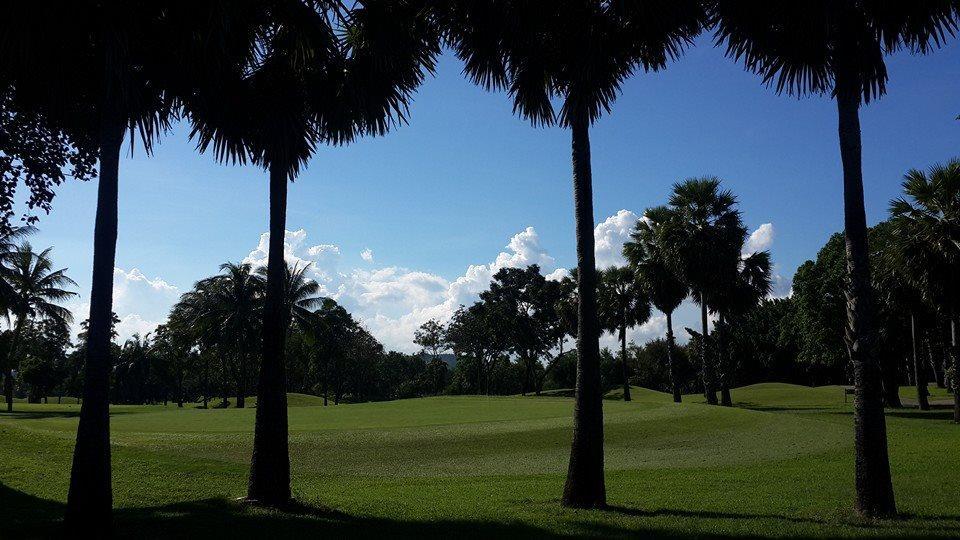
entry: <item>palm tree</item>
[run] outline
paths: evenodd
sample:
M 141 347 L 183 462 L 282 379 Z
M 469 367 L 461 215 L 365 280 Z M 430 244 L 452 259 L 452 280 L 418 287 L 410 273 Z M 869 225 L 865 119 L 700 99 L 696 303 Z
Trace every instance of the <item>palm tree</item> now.
M 332 298 L 319 298 L 315 301 L 320 306 L 309 316 L 299 318 L 296 322 L 306 338 L 306 342 L 312 349 L 311 353 L 319 360 L 322 382 L 321 392 L 324 406 L 328 406 L 328 400 L 331 364 L 336 366 L 345 352 L 346 345 L 350 338 L 350 333 L 356 324 L 351 315 Z
M 285 238 L 287 182 L 294 180 L 319 143 L 345 144 L 364 134 L 385 134 L 395 123 L 404 121 L 410 98 L 427 71 L 432 72 L 438 45 L 422 2 L 354 2 L 350 8 L 340 1 L 272 3 L 247 56 L 236 63 L 234 71 L 208 92 L 199 92 L 186 100 L 200 151 L 212 148 L 220 161 L 249 162 L 269 170 L 270 218 L 262 349 L 254 444 L 247 498 L 269 505 L 284 505 L 290 498 L 289 461 L 284 362 L 285 333 L 283 296 L 284 280 L 283 242 Z
M 667 329 L 667 354 L 673 398 L 674 402 L 680 403 L 682 398 L 676 363 L 675 342 L 672 320 L 672 313 L 689 294 L 689 288 L 677 268 L 674 254 L 679 246 L 676 240 L 678 236 L 680 224 L 675 213 L 665 205 L 648 209 L 637 223 L 629 241 L 624 244 L 623 253 L 630 266 L 634 268 L 641 280 L 646 286 L 646 292 L 654 306 L 666 315 Z
M 598 297 L 601 327 L 611 333 L 619 332 L 619 339 L 621 346 L 621 365 L 623 380 L 624 401 L 631 401 L 628 371 L 626 340 L 626 329 L 645 323 L 650 317 L 650 304 L 646 294 L 647 288 L 631 267 L 612 267 L 600 271 Z
M 721 189 L 720 180 L 714 177 L 690 178 L 674 185 L 669 202 L 679 224 L 669 244 L 676 247 L 671 251 L 676 265 L 690 288 L 693 298 L 701 307 L 701 367 L 705 398 L 709 404 L 717 405 L 715 365 L 709 354 L 709 342 L 708 313 L 711 302 L 719 292 L 725 273 L 729 274 L 733 270 L 728 266 L 724 271 L 724 264 L 739 256 L 736 239 L 744 237 L 745 233 L 740 214 L 736 208 L 737 200 L 730 191 Z
M 912 235 L 912 228 L 909 220 L 895 218 L 871 228 L 871 238 L 878 238 L 870 243 L 877 252 L 872 262 L 873 289 L 877 294 L 877 316 L 880 321 L 878 339 L 881 344 L 901 344 L 904 336 L 896 330 L 901 330 L 909 334 L 910 341 L 908 370 L 916 391 L 918 404 L 921 410 L 929 410 L 926 363 L 920 360 L 919 340 L 923 331 L 918 326 L 929 326 L 934 319 L 930 314 L 938 299 L 928 280 L 931 270 L 937 263 L 937 257 L 926 244 Z M 885 403 L 891 407 L 902 407 L 899 397 L 899 369 L 888 360 L 881 367 Z M 880 358 L 887 359 L 894 355 L 887 353 Z
M 54 270 L 51 255 L 52 247 L 37 253 L 27 241 L 11 251 L 3 254 L 8 266 L 4 268 L 5 280 L 9 288 L 9 295 L 5 298 L 7 316 L 12 318 L 12 332 L 6 360 L 4 389 L 8 412 L 13 411 L 13 371 L 16 364 L 16 356 L 24 324 L 29 320 L 48 320 L 65 328 L 73 321 L 72 312 L 58 304 L 77 294 L 62 288 L 69 285 L 76 286 L 75 282 L 66 275 L 66 269 Z
M 733 406 L 730 391 L 734 368 L 731 362 L 726 340 L 727 329 L 761 302 L 771 292 L 771 262 L 769 252 L 764 251 L 756 252 L 746 256 L 738 255 L 747 237 L 744 233 L 735 251 L 736 256 L 732 263 L 733 272 L 725 280 L 718 283 L 718 289 L 713 298 L 713 306 L 718 316 L 716 327 L 720 386 L 722 406 Z M 725 277 L 726 272 L 719 272 Z
M 315 310 L 326 306 L 325 298 L 317 296 L 320 290 L 319 284 L 315 281 L 306 277 L 306 272 L 310 268 L 310 264 L 301 265 L 297 263 L 293 265 L 285 264 L 284 271 L 282 303 L 283 323 L 287 329 L 292 324 L 307 324 Z M 261 267 L 256 270 L 262 281 L 267 278 L 268 269 Z
M 447 19 L 451 47 L 465 63 L 465 72 L 474 82 L 489 89 L 507 89 L 516 112 L 536 126 L 558 125 L 570 129 L 579 296 L 577 349 L 578 353 L 573 442 L 562 504 L 574 507 L 603 507 L 606 503 L 603 463 L 603 419 L 599 364 L 599 326 L 597 314 L 592 177 L 589 136 L 590 126 L 612 107 L 623 81 L 637 69 L 655 71 L 665 68 L 668 61 L 679 56 L 701 29 L 704 18 L 701 2 L 654 0 L 632 2 L 576 0 L 546 4 L 521 0 L 454 1 Z M 560 111 L 554 111 L 553 98 L 560 100 Z
M 29 226 L 25 227 L 18 227 L 0 228 L 0 311 L 7 312 L 15 295 L 15 291 L 12 281 L 12 272 L 10 268 L 11 262 L 18 250 L 19 246 L 18 242 L 35 232 L 35 228 Z
M 249 263 L 228 263 L 220 265 L 221 274 L 207 279 L 207 283 L 199 284 L 199 288 L 210 292 L 203 298 L 206 304 L 202 310 L 203 316 L 216 327 L 212 335 L 221 337 L 222 342 L 217 346 L 229 353 L 233 360 L 234 380 L 236 384 L 236 407 L 243 409 L 248 388 L 248 367 L 252 351 L 254 351 L 262 320 L 262 301 L 265 277 L 259 272 L 255 272 Z
M 65 5 L 12 3 L 5 6 L 4 18 L 17 22 L 0 28 L 0 74 L 16 91 L 18 109 L 46 121 L 50 131 L 66 136 L 65 143 L 98 154 L 98 181 L 88 339 L 86 343 L 84 389 L 65 518 L 72 528 L 105 535 L 110 530 L 112 503 L 108 413 L 113 272 L 116 252 L 120 147 L 127 133 L 138 135 L 147 153 L 176 110 L 179 97 L 191 95 L 198 85 L 216 85 L 222 78 L 222 59 L 234 57 L 234 48 L 245 49 L 247 17 L 258 18 L 262 10 L 262 2 L 71 2 Z
M 956 381 L 960 357 L 958 353 L 957 318 L 960 313 L 960 287 L 955 279 L 960 269 L 960 177 L 960 159 L 954 159 L 946 164 L 933 166 L 927 173 L 917 170 L 909 170 L 902 185 L 906 197 L 891 202 L 890 208 L 900 257 L 912 283 L 940 313 L 948 318 L 951 340 L 950 346 L 954 377 L 954 422 L 960 423 L 960 394 Z
M 717 44 L 725 44 L 727 55 L 743 63 L 779 92 L 795 94 L 830 94 L 837 102 L 839 140 L 843 170 L 845 234 L 848 275 L 847 304 L 847 343 L 854 370 L 855 400 L 856 509 L 866 516 L 887 516 L 896 512 L 889 466 L 879 367 L 876 355 L 866 218 L 864 208 L 859 107 L 885 94 L 887 77 L 884 55 L 904 48 L 923 54 L 940 45 L 957 31 L 960 7 L 954 0 L 884 3 L 849 0 L 811 3 L 715 0 L 710 3 L 715 19 Z

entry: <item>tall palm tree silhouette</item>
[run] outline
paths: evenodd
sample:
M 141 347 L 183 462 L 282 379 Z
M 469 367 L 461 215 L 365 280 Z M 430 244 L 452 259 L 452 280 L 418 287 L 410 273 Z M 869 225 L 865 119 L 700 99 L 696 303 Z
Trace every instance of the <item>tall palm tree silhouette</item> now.
M 288 181 L 294 180 L 319 144 L 345 145 L 363 134 L 380 135 L 405 118 L 408 102 L 426 72 L 432 72 L 439 46 L 425 2 L 357 2 L 348 7 L 343 2 L 323 0 L 307 3 L 296 1 L 272 3 L 267 7 L 268 15 L 258 29 L 249 55 L 239 58 L 233 73 L 207 92 L 198 92 L 185 101 L 200 151 L 211 148 L 219 160 L 259 165 L 269 171 L 270 217 L 263 334 L 253 454 L 247 498 L 268 505 L 282 505 L 290 499 L 290 484 L 284 353 L 286 325 L 284 244 Z
M 626 342 L 626 333 L 628 329 L 646 322 L 650 316 L 650 304 L 646 294 L 647 287 L 632 267 L 610 267 L 599 272 L 599 280 L 598 301 L 601 327 L 608 332 L 617 333 L 621 348 L 621 367 L 623 382 L 624 401 L 631 401 Z
M 256 347 L 262 321 L 262 306 L 264 279 L 249 263 L 228 263 L 220 265 L 221 274 L 202 280 L 194 289 L 206 292 L 198 296 L 199 303 L 187 301 L 184 305 L 193 308 L 194 326 L 219 340 L 216 346 L 231 356 L 236 382 L 236 408 L 243 408 L 248 387 L 248 372 L 252 354 Z
M 672 316 L 674 311 L 689 294 L 689 288 L 676 264 L 677 254 L 681 247 L 678 240 L 681 224 L 676 213 L 666 206 L 659 206 L 645 210 L 643 218 L 638 221 L 631 235 L 631 239 L 624 244 L 623 253 L 628 262 L 636 271 L 644 285 L 653 305 L 665 315 L 667 324 L 667 353 L 673 399 L 678 404 L 682 399 L 676 357 Z
M 65 327 L 73 321 L 72 313 L 60 303 L 77 295 L 73 292 L 66 290 L 65 286 L 76 286 L 75 282 L 66 275 L 66 269 L 54 270 L 51 255 L 52 247 L 37 253 L 28 242 L 24 243 L 11 251 L 4 254 L 5 264 L 3 280 L 9 289 L 4 301 L 7 314 L 12 318 L 12 332 L 5 364 L 5 377 L 4 390 L 8 412 L 13 411 L 13 373 L 17 351 L 24 325 L 27 320 L 48 320 Z
M 679 224 L 671 241 L 675 261 L 691 291 L 694 300 L 700 305 L 701 317 L 701 365 L 704 394 L 709 404 L 717 404 L 716 387 L 716 368 L 709 352 L 709 340 L 708 314 L 713 298 L 718 294 L 723 278 L 723 263 L 739 256 L 736 239 L 742 238 L 745 233 L 739 212 L 736 208 L 736 199 L 730 191 L 721 189 L 720 180 L 714 177 L 691 178 L 675 184 L 669 202 Z
M 856 510 L 867 516 L 884 516 L 896 513 L 889 463 L 879 363 L 877 359 L 863 186 L 859 113 L 860 106 L 885 94 L 887 77 L 884 55 L 905 48 L 921 54 L 937 47 L 956 32 L 960 18 L 960 4 L 951 0 L 888 3 L 862 0 L 822 1 L 807 3 L 720 0 L 709 2 L 716 26 L 716 42 L 726 47 L 727 55 L 758 74 L 778 91 L 793 94 L 830 94 L 837 103 L 839 141 L 843 173 L 845 239 L 848 275 L 846 339 L 854 373 L 855 393 L 854 405 Z
M 573 440 L 562 504 L 575 507 L 603 507 L 606 503 L 603 463 L 603 418 L 600 380 L 595 258 L 594 251 L 592 174 L 589 135 L 590 126 L 612 107 L 623 81 L 636 70 L 654 71 L 664 68 L 669 60 L 677 57 L 700 31 L 704 17 L 700 2 L 653 0 L 636 2 L 581 0 L 546 3 L 522 0 L 453 1 L 447 20 L 451 46 L 465 63 L 465 73 L 476 83 L 490 89 L 506 89 L 513 102 L 515 112 L 537 126 L 559 125 L 571 131 L 574 204 L 579 295 L 577 348 L 578 356 Z M 560 111 L 554 111 L 553 98 L 560 99 Z
M 99 170 L 89 322 L 85 350 L 85 369 L 83 397 L 65 516 L 71 527 L 103 535 L 110 531 L 112 499 L 108 411 L 113 272 L 116 253 L 120 148 L 125 137 L 137 135 L 147 153 L 168 124 L 181 96 L 190 95 L 199 84 L 214 84 L 221 79 L 223 60 L 246 48 L 248 21 L 260 19 L 261 3 L 200 0 L 193 2 L 72 2 L 64 4 L 10 3 L 4 6 L 5 19 L 17 23 L 2 25 L 0 40 L 0 72 L 16 91 L 16 106 L 45 119 L 51 131 L 66 135 L 71 143 L 97 153 Z

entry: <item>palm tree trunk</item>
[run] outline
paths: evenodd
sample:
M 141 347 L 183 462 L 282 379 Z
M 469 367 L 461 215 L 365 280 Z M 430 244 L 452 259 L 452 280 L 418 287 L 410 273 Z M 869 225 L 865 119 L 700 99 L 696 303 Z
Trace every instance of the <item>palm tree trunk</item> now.
M 573 437 L 567 476 L 561 504 L 568 507 L 591 508 L 605 507 L 606 503 L 604 468 L 602 396 L 599 363 L 599 326 L 597 318 L 596 273 L 594 246 L 594 224 L 589 136 L 589 122 L 584 114 L 572 120 L 572 158 L 578 270 L 578 304 L 577 369 L 575 395 Z
M 246 360 L 247 356 L 246 351 L 242 346 L 238 348 L 238 362 L 239 364 L 237 372 L 236 408 L 245 408 L 245 397 L 247 389 L 247 362 Z
M 903 407 L 899 394 L 899 389 L 900 377 L 895 355 L 885 352 L 881 357 L 881 369 L 882 387 L 885 405 L 889 407 L 898 409 Z
M 937 388 L 945 388 L 946 386 L 944 378 L 944 372 L 942 369 L 938 369 L 934 351 L 934 342 L 932 337 L 928 337 L 928 344 L 927 353 L 929 366 L 933 374 L 933 377 Z
M 125 129 L 112 89 L 109 75 L 113 71 L 107 66 L 105 95 L 101 110 L 98 195 L 95 222 L 92 283 L 91 288 L 89 322 L 86 346 L 83 397 L 73 458 L 65 521 L 69 530 L 93 532 L 99 535 L 108 534 L 111 527 L 112 511 L 111 462 L 109 412 L 109 392 L 111 355 L 113 280 L 118 229 L 118 193 L 119 155 Z
M 323 361 L 323 370 L 324 376 L 322 389 L 323 399 L 323 406 L 328 406 L 328 400 L 329 378 L 329 357 Z
M 202 398 L 203 408 L 207 409 L 209 405 L 209 354 L 206 354 L 204 359 L 203 380 L 203 394 Z
M 672 319 L 672 311 L 666 313 L 667 327 L 667 352 L 673 399 L 674 403 L 681 403 L 682 399 L 675 357 L 675 340 L 673 332 Z
M 730 392 L 730 380 L 732 376 L 730 369 L 726 339 L 725 330 L 725 318 L 721 312 L 718 319 L 719 323 L 716 327 L 720 371 L 721 401 L 721 405 L 729 407 L 732 406 L 732 400 Z
M 630 387 L 629 382 L 629 372 L 627 362 L 626 337 L 626 330 L 625 325 L 622 325 L 620 329 L 621 355 L 621 362 L 623 382 L 623 391 L 624 401 L 631 401 Z
M 863 190 L 859 112 L 861 86 L 857 74 L 857 62 L 851 53 L 843 58 L 836 75 L 839 139 L 843 170 L 844 214 L 848 284 L 846 292 L 847 314 L 846 339 L 853 367 L 855 392 L 854 409 L 856 510 L 864 515 L 874 517 L 894 515 L 896 510 L 889 465 L 880 368 L 875 348 L 875 330 L 872 318 L 873 310 Z
M 7 369 L 5 373 L 4 387 L 4 391 L 7 408 L 7 412 L 13 412 L 14 384 L 13 372 L 15 363 L 16 354 L 16 350 L 19 345 L 19 341 L 22 331 L 22 325 L 23 317 L 17 317 L 14 326 L 10 342 L 10 345 L 7 356 Z
M 950 384 L 953 392 L 954 404 L 954 423 L 960 424 L 960 388 L 958 388 L 958 381 L 960 381 L 960 347 L 958 347 L 957 324 L 957 316 L 955 311 L 951 307 L 950 328 L 950 354 L 952 358 L 952 369 L 953 375 Z
M 281 163 L 272 163 L 270 167 L 270 232 L 266 292 L 264 308 L 263 343 L 256 413 L 254 444 L 248 489 L 248 498 L 267 505 L 281 505 L 287 503 L 290 497 L 290 469 L 288 445 L 288 427 L 285 382 L 284 350 L 286 313 L 283 303 L 285 272 L 285 262 L 283 252 L 287 196 L 288 168 Z
M 922 373 L 921 363 L 919 359 L 917 348 L 917 337 L 915 315 L 912 311 L 910 315 L 911 335 L 911 342 L 913 362 L 913 370 L 919 408 L 925 411 L 930 409 L 927 396 L 927 385 Z
M 715 379 L 713 367 L 708 354 L 708 308 L 703 294 L 700 295 L 701 311 L 701 324 L 702 330 L 701 349 L 702 377 L 704 389 L 704 395 L 708 404 L 714 405 L 718 404 L 715 387 Z

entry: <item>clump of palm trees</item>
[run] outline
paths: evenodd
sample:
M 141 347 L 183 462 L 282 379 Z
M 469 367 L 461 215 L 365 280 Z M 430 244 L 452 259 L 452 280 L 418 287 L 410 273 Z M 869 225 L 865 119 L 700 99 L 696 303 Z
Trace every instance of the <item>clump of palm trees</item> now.
M 737 199 L 730 191 L 722 189 L 720 180 L 714 177 L 688 179 L 675 185 L 668 205 L 648 209 L 636 225 L 629 241 L 624 244 L 623 252 L 655 306 L 665 314 L 667 321 L 668 360 L 673 381 L 674 402 L 681 400 L 672 351 L 674 347 L 672 313 L 689 294 L 700 307 L 702 331 L 696 336 L 700 347 L 700 369 L 705 398 L 709 404 L 718 404 L 716 391 L 719 385 L 724 406 L 732 405 L 730 390 L 734 369 L 726 345 L 725 335 L 729 326 L 768 295 L 771 284 L 771 266 L 769 252 L 743 253 L 748 234 L 737 206 Z M 711 337 L 708 324 L 710 311 L 717 317 L 714 327 L 715 347 L 710 347 Z
M 66 275 L 66 269 L 55 269 L 51 254 L 51 247 L 37 253 L 28 241 L 17 242 L 35 231 L 32 227 L 17 227 L 0 235 L 0 307 L 11 328 L 5 337 L 6 345 L 2 359 L 4 382 L 4 393 L 7 412 L 13 411 L 14 385 L 14 372 L 19 364 L 23 349 L 22 339 L 25 327 L 32 323 L 45 322 L 59 330 L 59 334 L 68 335 L 68 328 L 73 320 L 71 312 L 60 303 L 77 295 L 65 287 L 77 286 L 75 282 Z
M 914 169 L 906 174 L 903 184 L 904 196 L 891 202 L 890 212 L 894 229 L 894 241 L 888 255 L 896 261 L 891 267 L 896 268 L 907 289 L 908 298 L 906 306 L 911 309 L 911 335 L 913 342 L 913 357 L 918 400 L 922 407 L 926 406 L 926 391 L 917 355 L 916 318 L 923 310 L 932 312 L 934 319 L 945 320 L 949 329 L 951 368 L 946 371 L 954 396 L 954 421 L 960 424 L 960 395 L 957 376 L 960 359 L 957 336 L 960 312 L 960 288 L 957 283 L 957 276 L 960 271 L 960 159 L 954 159 L 944 164 L 932 166 L 927 172 Z

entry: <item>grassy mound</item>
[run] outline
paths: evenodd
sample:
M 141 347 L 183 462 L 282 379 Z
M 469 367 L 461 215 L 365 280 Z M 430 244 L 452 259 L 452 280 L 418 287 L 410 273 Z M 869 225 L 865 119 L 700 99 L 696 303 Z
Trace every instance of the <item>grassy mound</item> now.
M 673 404 L 669 395 L 635 387 L 632 402 L 624 402 L 615 390 L 604 403 L 608 511 L 568 511 L 558 505 L 569 453 L 572 401 L 566 397 L 443 397 L 323 407 L 321 398 L 291 394 L 289 417 L 293 490 L 301 505 L 286 512 L 258 510 L 232 502 L 244 494 L 255 410 L 128 406 L 112 407 L 115 500 L 120 534 L 152 537 L 218 535 L 228 527 L 242 537 L 268 535 L 535 537 L 566 535 L 737 536 L 835 537 L 840 536 L 960 536 L 960 502 L 952 495 L 960 480 L 960 432 L 944 415 L 949 410 L 891 412 L 888 416 L 894 482 L 904 519 L 864 523 L 852 514 L 852 404 L 844 404 L 841 387 L 808 388 L 781 384 L 760 384 L 733 390 L 736 408 L 706 407 L 697 396 L 685 396 L 682 404 Z M 65 498 L 78 409 L 75 405 L 23 405 L 13 414 L 0 414 L 0 537 L 55 534 Z

